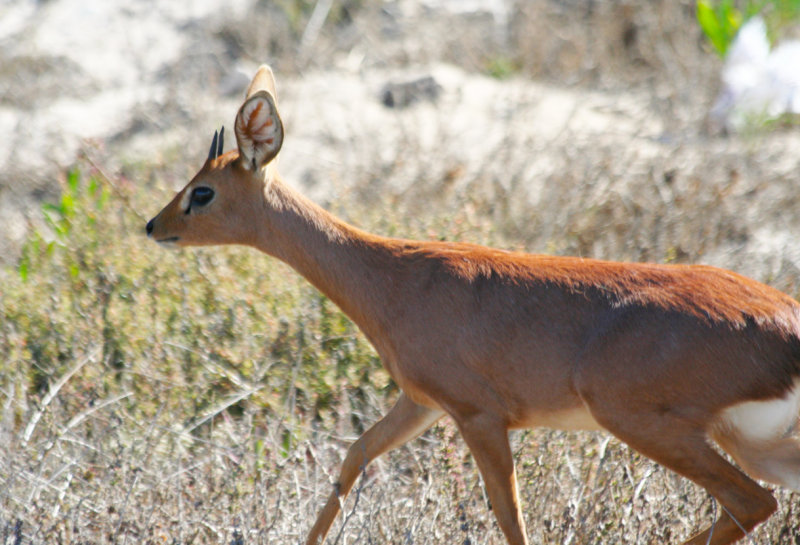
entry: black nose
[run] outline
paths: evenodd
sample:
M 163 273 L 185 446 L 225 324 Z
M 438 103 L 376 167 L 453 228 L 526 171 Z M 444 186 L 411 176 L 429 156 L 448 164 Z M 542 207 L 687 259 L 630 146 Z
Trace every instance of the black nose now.
M 151 236 L 153 229 L 154 225 L 152 219 L 147 223 L 146 228 L 146 232 L 148 236 Z

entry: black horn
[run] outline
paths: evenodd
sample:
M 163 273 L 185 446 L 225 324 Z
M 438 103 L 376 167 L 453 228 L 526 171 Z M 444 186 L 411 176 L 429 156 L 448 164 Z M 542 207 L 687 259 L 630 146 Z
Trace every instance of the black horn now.
M 208 158 L 209 160 L 216 159 L 217 155 L 218 132 L 216 130 L 215 132 L 209 152 Z
M 224 143 L 224 126 L 222 126 L 219 132 L 219 138 L 217 152 L 217 156 L 218 156 L 222 155 L 223 151 Z

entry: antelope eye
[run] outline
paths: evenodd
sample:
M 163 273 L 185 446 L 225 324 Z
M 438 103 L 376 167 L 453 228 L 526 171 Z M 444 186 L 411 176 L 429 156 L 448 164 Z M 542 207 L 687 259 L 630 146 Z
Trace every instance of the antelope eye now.
M 190 206 L 204 206 L 211 202 L 215 195 L 214 191 L 208 187 L 200 186 L 193 189 L 191 196 Z

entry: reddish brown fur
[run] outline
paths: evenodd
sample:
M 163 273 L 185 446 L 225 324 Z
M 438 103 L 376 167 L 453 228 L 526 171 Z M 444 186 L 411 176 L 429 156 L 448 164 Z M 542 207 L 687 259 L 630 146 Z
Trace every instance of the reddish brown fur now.
M 768 468 L 769 463 L 785 472 L 800 466 L 800 450 L 795 443 L 780 443 L 781 465 L 749 454 L 758 445 L 745 444 L 719 425 L 724 409 L 746 401 L 777 399 L 789 394 L 800 374 L 800 304 L 774 289 L 731 272 L 707 266 L 636 264 L 507 252 L 469 244 L 391 239 L 368 234 L 344 223 L 282 184 L 270 155 L 256 172 L 248 168 L 253 160 L 241 148 L 210 161 L 175 199 L 147 226 L 153 238 L 183 245 L 234 243 L 247 244 L 286 261 L 343 309 L 373 342 L 386 367 L 403 392 L 394 409 L 350 447 L 338 484 L 309 534 L 308 544 L 322 541 L 362 465 L 423 432 L 446 413 L 454 419 L 476 459 L 500 525 L 510 544 L 526 544 L 507 433 L 510 428 L 543 425 L 568 428 L 601 426 L 635 448 L 708 489 L 727 509 L 716 525 L 709 543 L 724 545 L 743 536 L 730 514 L 749 530 L 777 508 L 771 495 L 707 446 L 708 432 L 718 433 L 722 444 Z M 217 197 L 207 206 L 187 213 L 181 208 L 194 186 L 213 188 Z M 273 77 L 261 70 L 247 92 L 252 95 L 262 88 L 275 95 Z M 237 139 L 256 140 L 250 120 L 236 118 Z M 710 529 L 686 543 L 707 543 Z

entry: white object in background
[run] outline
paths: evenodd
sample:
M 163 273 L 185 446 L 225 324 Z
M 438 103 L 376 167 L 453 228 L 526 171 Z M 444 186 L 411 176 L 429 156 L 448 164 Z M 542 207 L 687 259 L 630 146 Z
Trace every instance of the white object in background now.
M 786 113 L 800 113 L 800 41 L 794 40 L 784 42 L 771 51 L 766 32 L 766 25 L 761 17 L 755 16 L 743 25 L 729 50 L 722 73 L 722 89 L 711 110 L 711 120 L 728 130 L 733 131 L 744 129 L 750 124 L 775 119 Z

